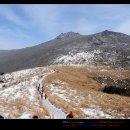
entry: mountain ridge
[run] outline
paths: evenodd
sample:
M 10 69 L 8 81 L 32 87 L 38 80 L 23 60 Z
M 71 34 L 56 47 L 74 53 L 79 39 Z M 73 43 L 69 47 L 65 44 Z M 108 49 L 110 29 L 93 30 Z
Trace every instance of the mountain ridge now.
M 94 64 L 94 65 L 98 64 L 111 66 L 109 65 L 115 65 L 115 66 L 129 69 L 130 61 L 129 59 L 130 55 L 130 36 L 122 33 L 114 32 L 106 30 L 104 31 L 90 35 L 80 35 L 82 34 L 72 32 L 62 33 L 55 38 L 51 40 L 32 47 L 30 47 L 19 49 L 4 51 L 0 51 L 0 72 L 12 72 L 18 70 L 34 67 L 53 65 L 65 65 L 76 64 L 74 65 L 83 64 Z

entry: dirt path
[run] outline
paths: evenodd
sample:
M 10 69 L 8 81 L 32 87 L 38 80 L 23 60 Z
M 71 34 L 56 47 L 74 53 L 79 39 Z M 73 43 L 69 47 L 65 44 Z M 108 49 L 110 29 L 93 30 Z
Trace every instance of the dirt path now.
M 51 104 L 51 102 L 47 99 L 45 100 L 44 96 L 43 99 L 42 99 L 46 107 L 47 108 L 50 115 L 51 119 L 66 119 L 66 115 L 62 110 L 57 108 L 55 105 Z M 45 76 L 44 74 L 43 78 L 39 79 L 38 84 L 39 86 L 39 83 L 41 88 L 42 86 L 42 81 L 44 80 Z M 44 90 L 44 85 L 43 88 Z

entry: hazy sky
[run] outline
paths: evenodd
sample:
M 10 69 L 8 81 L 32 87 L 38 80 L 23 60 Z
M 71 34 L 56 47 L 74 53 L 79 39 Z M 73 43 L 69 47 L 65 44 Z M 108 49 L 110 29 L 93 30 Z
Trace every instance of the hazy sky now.
M 48 41 L 54 38 L 61 33 L 67 32 L 69 31 L 78 32 L 81 34 L 91 34 L 105 30 L 108 30 L 120 32 L 130 35 L 130 4 L 85 4 L 49 4 L 5 4 L 7 5 L 1 4 L 0 7 L 0 49 L 11 49 L 22 48 L 39 44 L 43 42 Z

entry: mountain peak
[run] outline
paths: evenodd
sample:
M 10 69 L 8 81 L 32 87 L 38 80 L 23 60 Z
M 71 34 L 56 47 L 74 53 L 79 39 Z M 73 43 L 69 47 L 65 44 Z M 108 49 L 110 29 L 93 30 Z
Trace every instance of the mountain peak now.
M 60 39 L 67 38 L 72 38 L 80 35 L 81 34 L 77 33 L 71 31 L 66 33 L 61 33 L 60 35 L 56 37 L 56 39 Z
M 100 32 L 104 35 L 123 35 L 121 34 L 125 35 L 123 33 L 117 32 L 106 30 L 102 32 Z
M 115 33 L 115 32 L 107 30 L 105 30 L 101 33 L 108 34 Z

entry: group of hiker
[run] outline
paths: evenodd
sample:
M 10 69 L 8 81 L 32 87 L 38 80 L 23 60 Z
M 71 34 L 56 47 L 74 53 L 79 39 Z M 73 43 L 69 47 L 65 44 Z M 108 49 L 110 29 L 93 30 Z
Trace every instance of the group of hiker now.
M 43 85 L 42 87 L 40 84 L 40 82 L 37 87 L 38 92 L 40 95 L 42 100 L 44 96 L 45 99 L 46 101 L 47 95 L 44 91 Z M 71 110 L 68 115 L 67 114 L 66 119 L 70 119 L 74 118 L 74 114 Z M 38 115 L 34 114 L 33 116 L 32 114 L 32 119 L 38 119 L 39 118 Z M 4 117 L 0 115 L 0 119 L 4 119 Z
M 38 91 L 41 97 L 42 100 L 44 95 L 45 99 L 47 98 L 47 94 L 45 93 L 44 92 L 43 85 L 41 88 L 40 83 L 37 88 L 38 88 Z
M 40 85 L 40 82 L 39 85 L 37 87 L 39 94 L 41 95 L 41 99 L 43 99 L 43 95 L 45 98 L 46 101 L 47 96 L 47 95 L 48 94 L 44 93 L 44 89 L 43 86 Z M 68 115 L 67 114 L 66 119 L 69 119 L 74 118 L 74 114 L 71 110 Z M 38 116 L 37 115 L 33 115 L 32 118 L 34 119 L 38 119 Z

